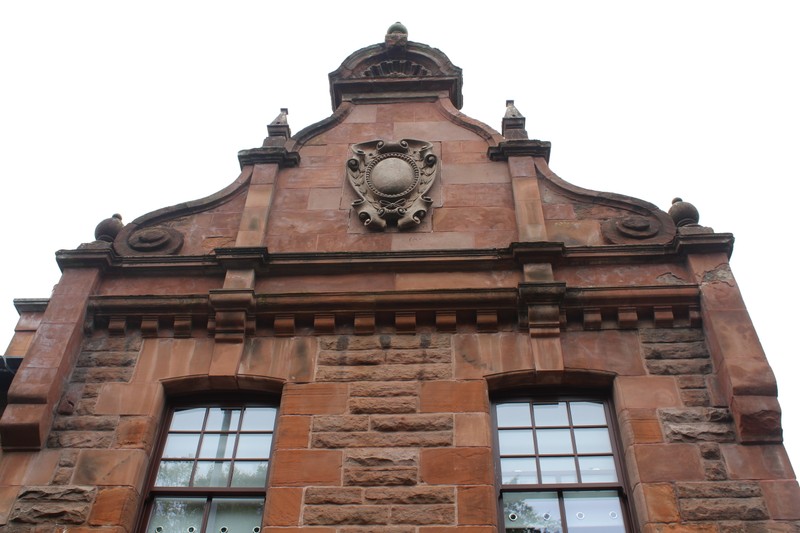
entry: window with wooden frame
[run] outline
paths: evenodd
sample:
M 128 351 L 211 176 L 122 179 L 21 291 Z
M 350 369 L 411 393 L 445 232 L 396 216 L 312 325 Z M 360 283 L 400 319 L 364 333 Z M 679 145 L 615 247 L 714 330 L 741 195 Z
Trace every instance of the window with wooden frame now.
M 610 425 L 611 415 L 607 402 L 590 398 L 504 400 L 494 404 L 496 446 L 500 487 L 501 531 L 512 533 L 621 533 L 629 531 L 626 499 L 614 431 Z
M 265 500 L 267 475 L 277 410 L 274 406 L 250 404 L 233 405 L 175 407 L 168 416 L 167 426 L 158 448 L 159 459 L 153 468 L 144 521 L 146 533 L 260 533 Z

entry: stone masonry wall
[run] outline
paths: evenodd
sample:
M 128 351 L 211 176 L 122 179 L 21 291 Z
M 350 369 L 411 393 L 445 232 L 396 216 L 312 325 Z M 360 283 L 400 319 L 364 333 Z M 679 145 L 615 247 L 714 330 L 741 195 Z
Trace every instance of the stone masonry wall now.
M 124 337 L 109 337 L 104 333 L 87 338 L 61 402 L 45 449 L 40 452 L 6 452 L 0 463 L 0 480 L 12 487 L 13 498 L 4 523 L 0 520 L 0 531 L 11 533 L 52 533 L 92 531 L 112 533 L 129 533 L 129 529 L 118 524 L 134 524 L 140 493 L 127 480 L 145 474 L 129 476 L 132 471 L 147 463 L 126 458 L 125 450 L 130 450 L 134 456 L 150 453 L 153 442 L 152 428 L 156 425 L 140 417 L 97 415 L 94 410 L 99 390 L 103 383 L 129 381 L 142 343 L 137 333 Z
M 681 462 L 682 458 L 698 455 L 700 460 L 695 473 L 689 472 L 694 465 L 687 466 L 682 473 L 669 479 L 644 480 L 636 492 L 639 497 L 644 492 L 647 502 L 638 497 L 638 510 L 641 521 L 648 523 L 647 531 L 673 531 L 731 533 L 747 532 L 800 531 L 800 515 L 780 509 L 782 497 L 776 498 L 776 482 L 761 481 L 775 476 L 786 477 L 790 472 L 783 471 L 774 446 L 750 447 L 755 454 L 762 455 L 761 464 L 752 464 L 745 473 L 736 460 L 743 447 L 736 444 L 736 436 L 730 410 L 716 395 L 716 378 L 702 331 L 698 329 L 642 329 L 640 333 L 642 352 L 649 375 L 673 376 L 676 381 L 683 406 L 656 409 L 661 434 L 650 434 L 650 443 L 656 446 L 661 442 L 674 446 L 675 454 L 659 456 L 656 460 Z M 785 497 L 789 498 L 790 483 L 796 488 L 796 483 L 788 480 L 781 486 L 787 490 Z M 796 520 L 781 522 L 769 519 L 791 518 Z M 648 465 L 639 464 L 640 471 Z
M 449 532 L 494 533 L 498 530 L 489 395 L 481 372 L 496 372 L 498 358 L 524 359 L 529 356 L 514 333 L 472 334 L 487 342 L 467 343 L 458 335 L 419 332 L 415 334 L 353 335 L 305 337 L 295 350 L 277 351 L 272 342 L 253 343 L 244 367 L 264 358 L 263 369 L 272 368 L 271 357 L 303 359 L 306 370 L 283 388 L 263 528 L 266 533 L 306 530 L 318 533 L 445 533 Z M 610 368 L 626 369 L 614 382 L 615 400 L 637 521 L 645 533 L 668 532 L 743 533 L 800 531 L 800 511 L 795 505 L 798 487 L 781 445 L 738 445 L 730 411 L 716 390 L 716 377 L 701 330 L 685 328 L 645 328 L 622 335 L 617 330 L 584 332 L 567 346 L 569 362 L 581 343 L 605 354 L 590 361 L 593 366 L 606 357 Z M 133 533 L 141 491 L 160 419 L 160 412 L 122 407 L 138 414 L 111 414 L 97 402 L 101 390 L 121 386 L 150 391 L 138 381 L 158 369 L 151 379 L 201 371 L 211 363 L 209 338 L 186 339 L 179 345 L 166 338 L 144 350 L 138 331 L 123 337 L 100 332 L 87 339 L 62 399 L 45 449 L 38 452 L 7 452 L 0 456 L 0 530 L 4 533 Z M 621 349 L 635 358 L 637 345 L 641 360 L 621 366 L 613 361 Z M 460 360 L 465 357 L 474 362 L 467 372 Z
M 406 336 L 355 336 L 321 337 L 315 384 L 289 385 L 284 394 L 281 419 L 268 496 L 266 523 L 281 532 L 280 526 L 328 526 L 317 531 L 347 533 L 378 531 L 390 533 L 432 533 L 441 531 L 494 532 L 496 517 L 486 388 L 482 380 L 454 381 L 450 335 L 421 334 Z

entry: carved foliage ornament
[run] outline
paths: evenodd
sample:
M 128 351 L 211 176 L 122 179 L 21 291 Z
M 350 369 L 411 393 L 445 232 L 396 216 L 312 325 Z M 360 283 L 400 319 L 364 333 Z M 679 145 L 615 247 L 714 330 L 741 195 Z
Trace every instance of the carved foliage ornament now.
M 429 142 L 411 139 L 404 139 L 397 142 L 375 140 L 357 144 L 350 147 L 354 155 L 347 161 L 346 172 L 349 180 L 359 197 L 352 205 L 362 223 L 372 229 L 383 230 L 389 225 L 396 225 L 400 230 L 418 226 L 434 202 L 426 195 L 439 171 L 439 159 L 433 152 L 433 145 Z

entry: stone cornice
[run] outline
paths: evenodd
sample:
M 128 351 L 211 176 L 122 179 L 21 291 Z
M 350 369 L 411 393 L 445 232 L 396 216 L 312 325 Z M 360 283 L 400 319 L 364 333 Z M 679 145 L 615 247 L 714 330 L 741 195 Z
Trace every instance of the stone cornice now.
M 375 252 L 297 253 L 269 254 L 265 248 L 226 248 L 216 250 L 217 255 L 189 256 L 172 255 L 120 256 L 110 247 L 61 250 L 56 253 L 56 259 L 61 269 L 88 267 L 140 272 L 151 271 L 185 273 L 190 271 L 221 272 L 228 268 L 253 268 L 262 273 L 267 269 L 274 274 L 365 273 L 389 270 L 403 272 L 429 272 L 509 269 L 530 262 L 569 265 L 641 263 L 670 260 L 681 260 L 690 254 L 723 253 L 730 257 L 735 239 L 728 233 L 702 233 L 677 236 L 671 243 L 661 244 L 583 246 L 568 246 L 555 242 L 518 242 L 505 249 L 474 250 L 443 250 Z
M 538 157 L 543 157 L 548 163 L 550 158 L 551 144 L 549 141 L 532 140 L 511 140 L 501 142 L 496 146 L 490 146 L 488 149 L 488 157 L 493 161 L 506 161 L 510 157 L 521 157 L 525 156 Z
M 238 157 L 241 168 L 252 165 L 263 164 L 277 164 L 280 168 L 293 167 L 298 166 L 300 162 L 300 153 L 293 151 L 289 151 L 283 147 L 260 147 L 238 151 Z

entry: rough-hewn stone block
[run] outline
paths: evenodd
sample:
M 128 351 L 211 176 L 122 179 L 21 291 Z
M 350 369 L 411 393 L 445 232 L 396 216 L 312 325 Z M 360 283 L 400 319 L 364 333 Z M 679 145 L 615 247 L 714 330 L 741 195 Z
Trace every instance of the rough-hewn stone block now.
M 439 414 L 420 414 L 416 415 L 388 415 L 384 416 L 378 415 L 370 417 L 370 426 L 372 430 L 379 431 L 440 431 L 453 429 L 453 415 Z
M 455 501 L 454 487 L 436 487 L 418 486 L 416 487 L 372 487 L 365 489 L 364 496 L 367 501 L 377 504 L 426 504 L 451 503 Z

